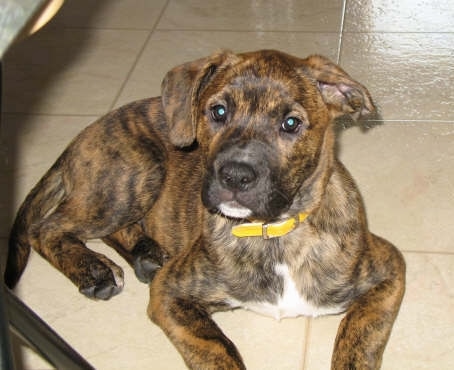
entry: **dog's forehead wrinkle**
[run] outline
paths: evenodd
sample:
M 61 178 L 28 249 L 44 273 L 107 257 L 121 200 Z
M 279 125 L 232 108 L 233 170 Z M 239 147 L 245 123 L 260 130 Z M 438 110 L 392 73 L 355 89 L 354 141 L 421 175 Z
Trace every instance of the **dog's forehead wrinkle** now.
M 235 92 L 234 100 L 236 101 L 235 106 L 235 115 L 234 117 L 237 123 L 249 129 L 259 126 L 263 128 L 266 125 L 280 124 L 287 114 L 292 111 L 295 104 L 294 100 L 287 96 L 274 91 L 262 91 L 255 89 L 245 89 L 236 93 Z
M 252 81 L 247 79 L 240 83 L 236 82 L 230 85 L 229 91 L 238 108 L 243 109 L 243 113 L 256 114 L 261 114 L 265 119 L 281 118 L 290 113 L 301 113 L 305 119 L 307 115 L 306 106 L 316 105 L 317 95 L 317 91 L 298 81 L 293 81 L 286 83 L 267 77 L 255 78 Z
M 290 89 L 296 82 L 289 79 L 286 81 L 269 75 L 263 76 L 252 76 L 245 74 L 247 75 L 242 75 L 236 76 L 231 80 L 230 84 L 231 88 L 237 91 L 250 91 L 274 93 L 278 93 L 278 92 L 282 95 L 290 95 Z

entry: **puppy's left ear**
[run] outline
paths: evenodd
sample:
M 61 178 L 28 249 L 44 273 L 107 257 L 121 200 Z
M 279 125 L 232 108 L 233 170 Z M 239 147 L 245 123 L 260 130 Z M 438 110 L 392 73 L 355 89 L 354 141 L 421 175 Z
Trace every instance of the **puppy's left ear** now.
M 183 64 L 174 68 L 167 73 L 161 85 L 161 97 L 164 111 L 169 128 L 169 138 L 172 143 L 179 147 L 183 147 L 190 146 L 194 141 L 196 137 L 196 126 L 197 122 L 196 111 L 198 99 L 203 90 L 216 73 L 217 73 L 223 68 L 220 68 L 235 56 L 231 52 L 223 51 L 201 59 Z
M 355 121 L 361 117 L 369 115 L 376 112 L 376 108 L 368 91 L 364 86 L 350 77 L 345 71 L 325 57 L 318 55 L 313 55 L 303 60 L 303 70 L 314 78 L 317 82 L 318 88 L 329 110 L 334 118 L 345 115 L 350 115 Z

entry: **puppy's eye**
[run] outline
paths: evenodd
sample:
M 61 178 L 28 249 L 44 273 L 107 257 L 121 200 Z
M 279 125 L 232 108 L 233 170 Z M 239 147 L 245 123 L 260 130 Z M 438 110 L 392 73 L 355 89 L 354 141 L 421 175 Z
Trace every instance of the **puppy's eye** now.
M 281 126 L 281 130 L 284 132 L 289 133 L 294 133 L 298 130 L 302 123 L 302 122 L 299 118 L 293 117 L 288 117 L 282 122 Z
M 227 110 L 225 106 L 223 105 L 216 105 L 211 108 L 211 116 L 214 121 L 222 123 L 226 121 L 227 117 Z

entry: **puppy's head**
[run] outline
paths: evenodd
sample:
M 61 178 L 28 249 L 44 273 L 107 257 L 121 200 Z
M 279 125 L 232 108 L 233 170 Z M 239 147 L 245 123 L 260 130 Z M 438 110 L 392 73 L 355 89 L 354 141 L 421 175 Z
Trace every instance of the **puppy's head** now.
M 362 85 L 352 79 L 339 67 L 322 56 L 313 56 L 301 59 L 276 51 L 265 50 L 251 53 L 237 54 L 225 52 L 177 67 L 168 73 L 163 83 L 162 92 L 163 107 L 170 127 L 170 140 L 177 146 L 188 146 L 196 140 L 206 155 L 204 183 L 202 193 L 202 199 L 206 207 L 232 218 L 253 218 L 267 221 L 278 218 L 288 212 L 304 210 L 294 210 L 296 197 L 305 198 L 303 192 L 313 184 L 323 162 L 325 176 L 334 154 L 331 124 L 336 117 L 347 114 L 356 119 L 375 110 L 368 92 Z

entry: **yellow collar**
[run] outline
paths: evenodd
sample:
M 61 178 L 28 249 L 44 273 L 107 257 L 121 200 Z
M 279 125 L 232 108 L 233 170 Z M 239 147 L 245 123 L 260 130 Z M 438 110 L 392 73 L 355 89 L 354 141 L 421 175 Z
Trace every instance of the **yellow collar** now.
M 297 227 L 299 223 L 303 222 L 308 216 L 308 213 L 300 212 L 297 216 L 280 221 L 272 223 L 255 222 L 238 225 L 232 228 L 232 235 L 239 237 L 248 237 L 261 236 L 265 239 L 267 239 L 284 236 L 289 233 Z

